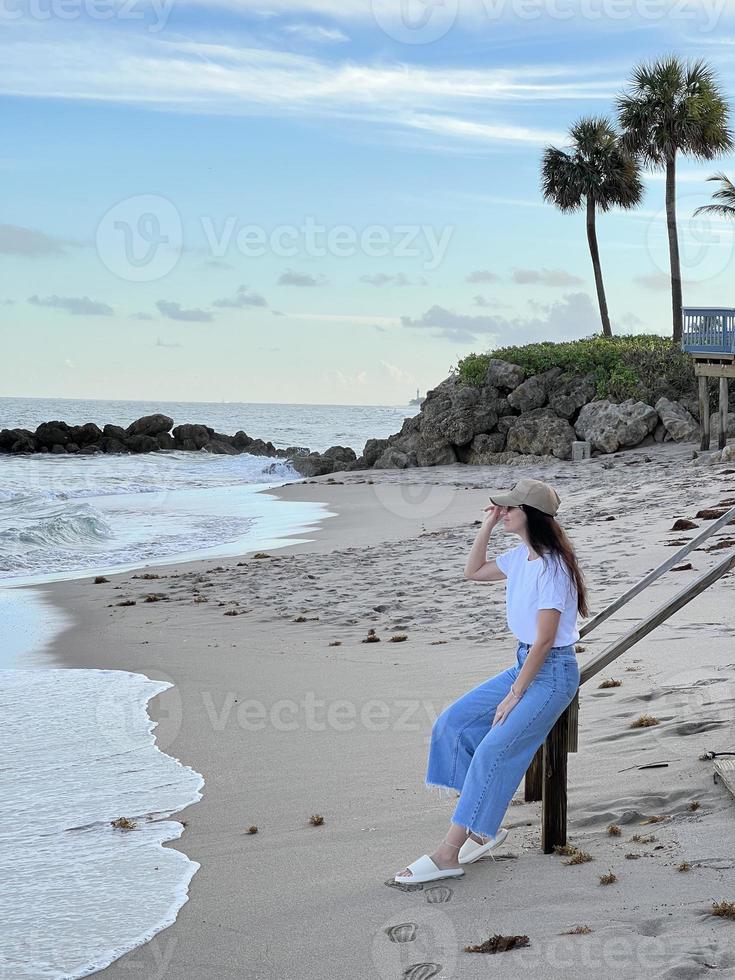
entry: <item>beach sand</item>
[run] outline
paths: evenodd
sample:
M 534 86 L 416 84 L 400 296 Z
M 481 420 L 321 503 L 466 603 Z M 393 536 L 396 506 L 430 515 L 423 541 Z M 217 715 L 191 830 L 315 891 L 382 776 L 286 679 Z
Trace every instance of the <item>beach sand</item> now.
M 101 585 L 88 578 L 42 586 L 48 597 L 75 618 L 54 644 L 58 664 L 137 671 L 175 684 L 150 704 L 160 747 L 204 775 L 203 800 L 180 815 L 187 827 L 175 846 L 201 865 L 175 924 L 98 975 L 115 980 L 227 980 L 343 980 L 514 977 L 664 977 L 735 976 L 735 922 L 711 915 L 713 901 L 735 901 L 734 800 L 699 755 L 708 750 L 735 751 L 735 608 L 731 572 L 580 690 L 579 752 L 569 754 L 568 840 L 594 859 L 571 867 L 564 856 L 541 853 L 539 803 L 523 803 L 523 782 L 503 821 L 512 832 L 496 856 L 468 867 L 464 878 L 411 890 L 389 885 L 396 871 L 439 844 L 451 816 L 455 798 L 423 785 L 432 720 L 451 700 L 515 661 L 515 643 L 505 628 L 504 585 L 466 582 L 462 571 L 491 487 L 507 487 L 524 475 L 550 480 L 563 498 L 559 518 L 576 545 L 595 613 L 672 553 L 668 541 L 689 539 L 696 531 L 669 533 L 675 519 L 735 497 L 735 470 L 694 465 L 690 445 L 655 446 L 580 463 L 541 460 L 522 467 L 441 467 L 403 471 L 359 471 L 295 483 L 272 492 L 287 500 L 324 501 L 333 513 L 307 543 L 238 558 L 171 565 L 114 575 Z M 724 554 L 706 549 L 735 535 L 727 526 L 691 555 L 692 570 L 668 573 L 583 642 L 582 664 Z M 530 945 L 493 956 L 462 951 L 495 935 L 528 935 Z M 497 528 L 491 537 L 489 555 L 518 543 Z M 642 714 L 653 714 L 661 724 L 635 730 L 630 723 Z M 598 689 L 608 676 L 623 681 L 619 687 Z M 636 766 L 661 761 L 669 767 L 639 771 Z M 599 877 L 611 870 L 619 880 L 604 886 Z M 372 628 L 381 642 L 362 643 Z M 563 934 L 582 925 L 588 934 Z

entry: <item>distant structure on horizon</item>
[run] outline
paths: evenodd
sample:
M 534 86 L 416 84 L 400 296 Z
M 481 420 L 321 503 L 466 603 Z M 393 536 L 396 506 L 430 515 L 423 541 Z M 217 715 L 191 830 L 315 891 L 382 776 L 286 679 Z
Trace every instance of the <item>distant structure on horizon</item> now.
M 418 387 L 416 390 L 416 397 L 409 401 L 409 405 L 420 405 L 424 399 L 420 396 Z

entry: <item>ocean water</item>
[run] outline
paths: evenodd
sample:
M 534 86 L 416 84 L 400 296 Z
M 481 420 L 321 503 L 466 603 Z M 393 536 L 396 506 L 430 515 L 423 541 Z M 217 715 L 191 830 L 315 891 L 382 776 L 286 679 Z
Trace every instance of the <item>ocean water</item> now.
M 4 751 L 0 763 L 0 980 L 67 980 L 92 974 L 169 926 L 186 900 L 197 863 L 163 843 L 179 838 L 184 828 L 173 816 L 207 792 L 202 775 L 158 749 L 147 703 L 172 685 L 123 671 L 62 669 L 52 664 L 47 653 L 53 637 L 68 624 L 31 584 L 198 557 L 211 558 L 308 539 L 331 513 L 323 504 L 290 503 L 261 491 L 301 478 L 285 461 L 243 454 L 231 457 L 177 451 L 121 456 L 0 455 L 0 693 Z M 0 398 L 0 427 L 33 427 L 48 420 L 126 424 L 159 410 L 180 422 L 201 422 L 227 434 L 242 429 L 279 447 L 295 445 L 322 450 L 333 444 L 350 445 L 359 455 L 367 438 L 394 433 L 417 407 L 294 406 L 66 401 Z M 133 830 L 117 830 L 110 823 L 122 816 L 135 822 Z
M 168 816 L 201 799 L 202 777 L 155 747 L 152 724 L 145 707 L 149 699 L 173 685 L 122 671 L 48 669 L 3 670 L 0 698 L 4 748 L 0 778 L 0 976 L 6 980 L 69 980 L 95 972 L 171 924 L 187 898 L 188 885 L 199 864 L 163 843 L 180 837 L 184 826 Z M 134 822 L 134 830 L 116 829 L 111 823 L 122 816 Z
M 37 454 L 26 456 L 0 455 L 0 581 L 36 582 L 93 571 L 110 571 L 186 557 L 215 557 L 280 544 L 286 536 L 308 531 L 330 513 L 321 505 L 282 502 L 257 491 L 301 478 L 284 460 L 249 455 L 219 456 L 201 452 L 168 451 L 149 454 L 92 456 Z M 333 444 L 349 445 L 359 454 L 368 438 L 391 435 L 417 407 L 260 405 L 74 401 L 0 398 L 0 428 L 35 427 L 42 421 L 60 419 L 76 425 L 88 421 L 126 425 L 145 414 L 160 411 L 179 421 L 200 422 L 231 434 L 240 428 L 281 448 L 293 445 L 322 450 Z

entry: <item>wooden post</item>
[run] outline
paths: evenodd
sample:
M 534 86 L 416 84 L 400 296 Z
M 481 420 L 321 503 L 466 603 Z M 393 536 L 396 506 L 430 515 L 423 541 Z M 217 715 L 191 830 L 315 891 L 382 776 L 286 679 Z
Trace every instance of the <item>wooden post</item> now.
M 542 800 L 543 762 L 544 745 L 541 745 L 537 751 L 526 773 L 524 798 L 525 802 L 532 802 Z
M 707 377 L 700 375 L 698 381 L 700 423 L 701 429 L 700 450 L 704 451 L 710 449 L 709 397 L 708 382 Z
M 569 707 L 567 707 L 557 720 L 546 738 L 543 748 L 542 834 L 542 845 L 543 853 L 548 854 L 553 852 L 554 846 L 566 844 L 567 808 L 567 752 Z
M 727 441 L 728 400 L 728 378 L 723 376 L 719 380 L 719 413 L 718 444 L 719 449 L 725 448 Z

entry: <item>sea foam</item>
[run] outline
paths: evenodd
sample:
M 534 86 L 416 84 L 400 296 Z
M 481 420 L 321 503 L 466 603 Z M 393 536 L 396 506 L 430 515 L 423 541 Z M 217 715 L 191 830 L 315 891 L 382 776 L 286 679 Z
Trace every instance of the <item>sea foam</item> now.
M 167 818 L 201 798 L 202 776 L 157 748 L 146 702 L 173 685 L 123 671 L 42 668 L 0 671 L 0 715 L 3 719 L 3 748 L 0 765 L 0 979 L 67 980 L 90 975 L 170 925 L 187 899 L 189 883 L 199 865 L 177 850 L 162 845 L 181 836 L 183 824 Z M 116 829 L 111 823 L 122 816 L 136 823 L 133 830 Z

